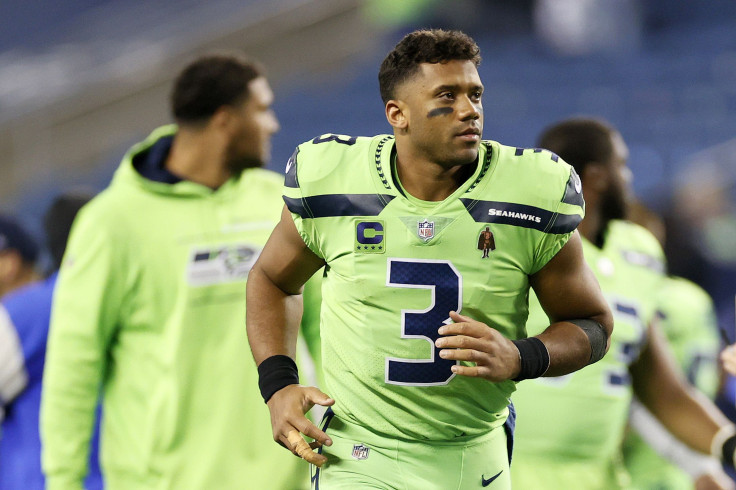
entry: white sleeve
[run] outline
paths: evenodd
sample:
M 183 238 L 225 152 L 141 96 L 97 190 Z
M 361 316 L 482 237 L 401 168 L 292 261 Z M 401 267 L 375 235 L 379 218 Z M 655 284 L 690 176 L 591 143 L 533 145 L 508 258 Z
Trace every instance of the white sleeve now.
M 690 475 L 693 480 L 704 474 L 715 474 L 722 471 L 719 461 L 712 457 L 692 450 L 669 432 L 637 399 L 632 400 L 629 423 L 632 428 L 643 438 L 645 442 L 661 456 Z
M 15 328 L 5 308 L 0 304 L 0 421 L 3 418 L 4 406 L 14 399 L 26 386 L 28 379 L 24 364 L 24 357 L 19 339 Z

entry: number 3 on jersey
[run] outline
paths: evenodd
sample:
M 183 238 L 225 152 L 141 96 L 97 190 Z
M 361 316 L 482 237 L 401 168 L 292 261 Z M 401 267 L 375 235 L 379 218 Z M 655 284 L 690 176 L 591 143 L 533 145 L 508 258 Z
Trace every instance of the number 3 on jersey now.
M 449 261 L 439 260 L 403 259 L 388 258 L 387 286 L 399 288 L 412 288 L 427 289 L 431 291 L 431 303 L 425 310 L 401 310 L 401 337 L 408 339 L 425 339 L 432 347 L 430 359 L 412 359 L 386 358 L 386 383 L 391 384 L 413 386 L 430 386 L 447 384 L 454 375 L 450 368 L 458 361 L 441 359 L 434 344 L 439 335 L 438 330 L 443 323 L 450 323 L 449 312 L 454 311 L 460 312 L 462 297 L 462 277 Z

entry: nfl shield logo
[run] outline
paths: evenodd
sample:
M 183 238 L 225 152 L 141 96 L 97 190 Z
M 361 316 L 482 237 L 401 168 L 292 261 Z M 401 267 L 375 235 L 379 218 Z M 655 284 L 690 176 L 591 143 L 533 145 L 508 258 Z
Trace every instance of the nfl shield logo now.
M 358 460 L 364 460 L 368 458 L 369 452 L 369 447 L 368 447 L 361 443 L 362 444 L 355 444 L 352 451 L 352 457 Z
M 428 221 L 426 218 L 423 222 L 418 222 L 418 228 L 417 232 L 419 237 L 426 242 L 431 239 L 434 235 L 434 221 Z

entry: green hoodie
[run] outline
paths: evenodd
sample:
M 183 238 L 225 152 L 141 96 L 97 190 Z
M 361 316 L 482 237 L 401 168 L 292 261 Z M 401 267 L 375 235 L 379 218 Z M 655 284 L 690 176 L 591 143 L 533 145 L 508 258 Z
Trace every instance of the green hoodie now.
M 245 287 L 247 274 L 281 214 L 281 177 L 261 169 L 251 169 L 215 190 L 189 181 L 166 183 L 145 179 L 135 167 L 157 141 L 175 134 L 175 126 L 160 127 L 126 154 L 109 187 L 83 209 L 74 225 L 55 295 L 45 371 L 41 413 L 43 464 L 49 489 L 81 489 L 98 395 L 101 391 L 103 407 L 101 461 L 108 489 L 293 489 L 309 487 L 307 464 L 273 442 L 268 410 L 259 393 L 256 368 L 248 344 L 245 327 Z

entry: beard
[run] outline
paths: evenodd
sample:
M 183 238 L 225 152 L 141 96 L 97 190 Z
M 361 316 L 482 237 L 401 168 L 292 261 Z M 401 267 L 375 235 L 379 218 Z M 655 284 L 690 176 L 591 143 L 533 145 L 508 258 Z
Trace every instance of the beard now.
M 609 188 L 601 195 L 600 210 L 601 221 L 599 230 L 594 239 L 594 244 L 601 249 L 604 245 L 606 234 L 608 230 L 608 224 L 613 220 L 618 220 L 626 218 L 628 209 L 628 201 L 627 194 L 623 191 L 613 188 Z
M 612 220 L 624 219 L 627 215 L 628 209 L 628 200 L 626 192 L 614 188 L 610 188 L 601 196 L 601 215 L 604 222 L 607 223 Z
M 232 176 L 237 178 L 247 169 L 264 167 L 265 162 L 260 157 L 254 156 L 238 155 L 240 156 L 231 156 L 228 160 L 226 166 Z

